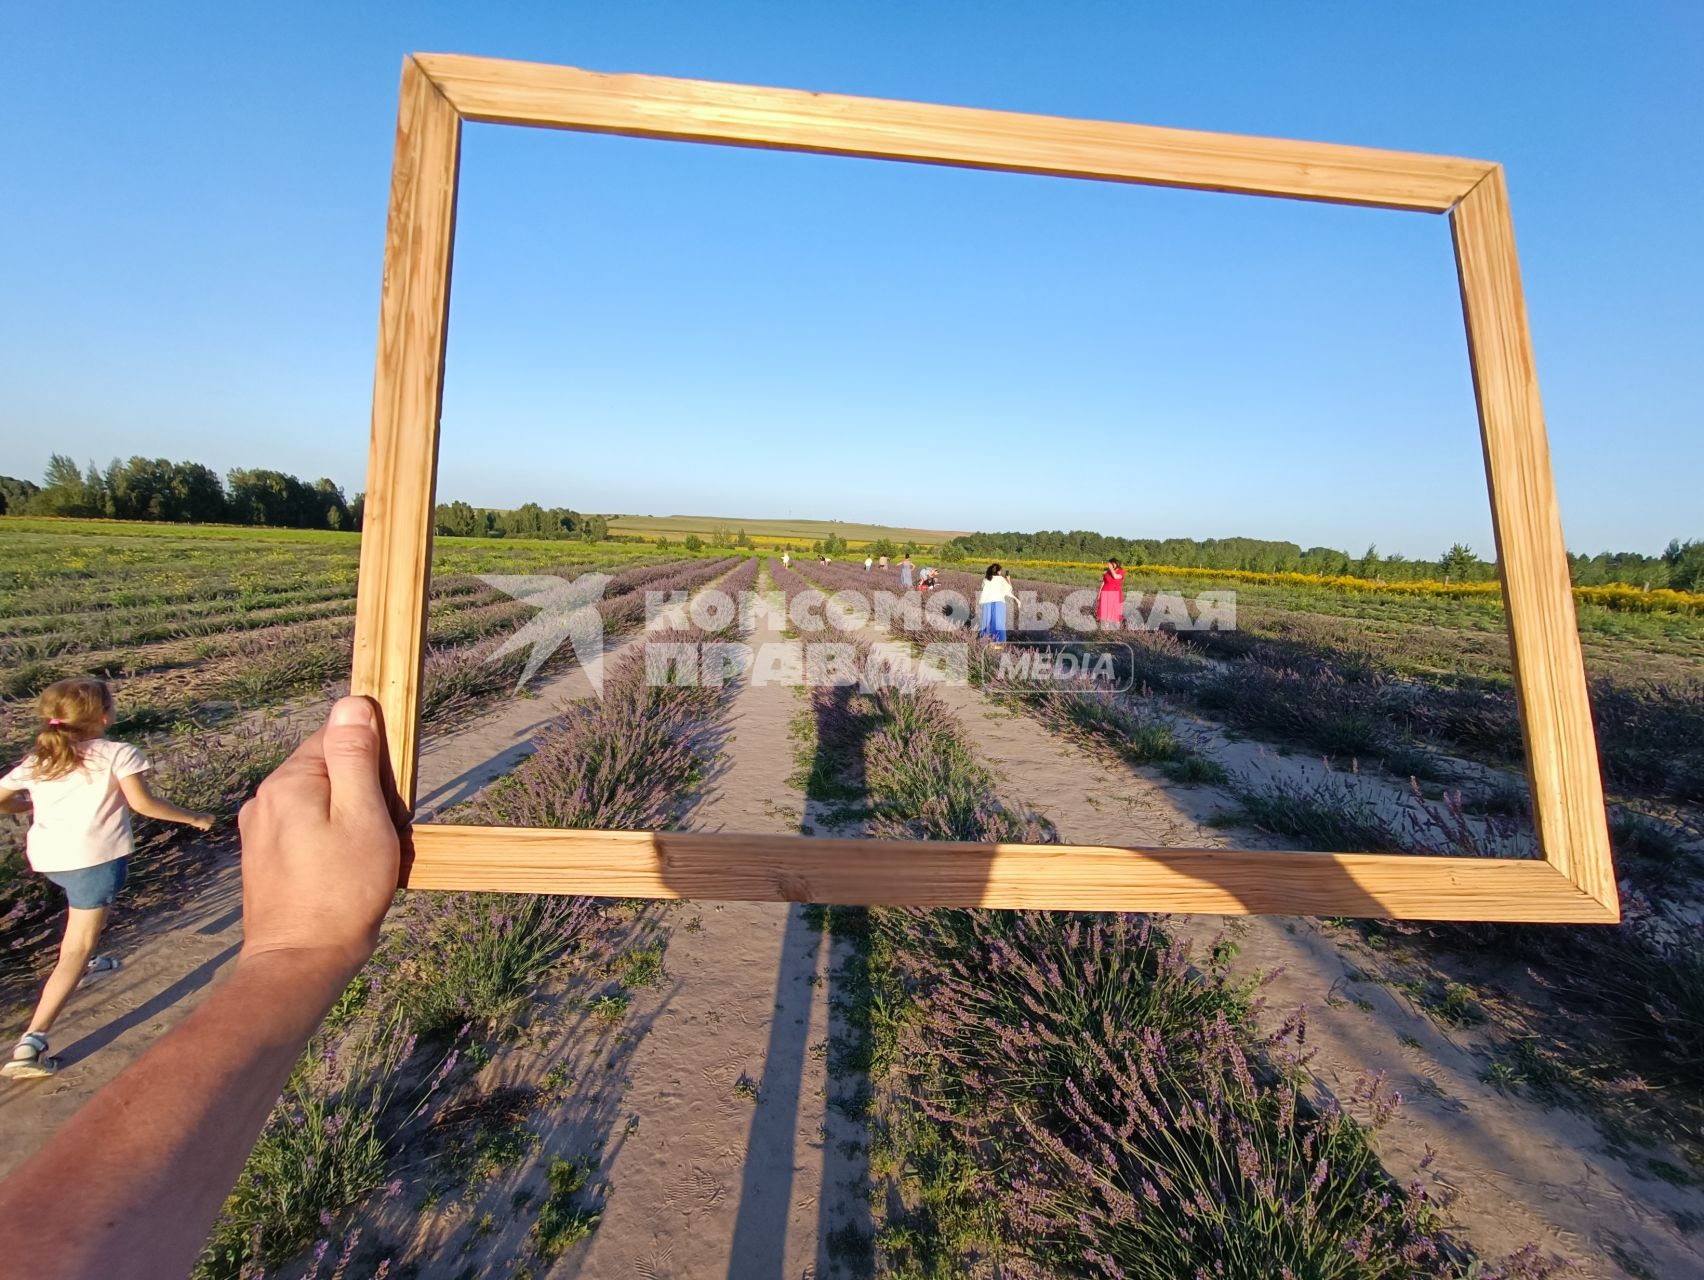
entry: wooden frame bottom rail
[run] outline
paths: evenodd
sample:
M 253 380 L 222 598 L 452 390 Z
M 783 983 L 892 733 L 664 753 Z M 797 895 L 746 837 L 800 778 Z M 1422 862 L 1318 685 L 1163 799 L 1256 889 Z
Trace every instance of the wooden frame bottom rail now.
M 1332 915 L 1418 919 L 1602 923 L 1615 921 L 1618 911 L 1591 898 L 1545 861 L 1243 850 L 1134 848 L 1070 845 L 905 842 L 723 833 L 594 831 L 415 824 L 403 878 L 407 887 L 642 898 L 796 902 L 929 907 L 977 905 L 994 908 Z

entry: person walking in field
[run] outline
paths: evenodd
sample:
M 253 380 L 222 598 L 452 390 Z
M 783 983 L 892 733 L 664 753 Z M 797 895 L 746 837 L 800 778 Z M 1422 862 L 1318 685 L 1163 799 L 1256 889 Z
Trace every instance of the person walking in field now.
M 1018 630 L 1020 603 L 1016 589 L 1009 574 L 1002 565 L 999 576 L 1006 586 L 1007 604 L 1007 630 Z
M 1007 636 L 1008 608 L 1013 596 L 1012 588 L 999 563 L 988 565 L 979 596 L 980 618 L 980 634 L 996 644 L 1004 644 Z
M 1097 619 L 1103 630 L 1113 630 L 1123 624 L 1123 597 L 1122 588 L 1125 572 L 1121 562 L 1115 558 L 1109 558 L 1106 563 L 1097 603 Z
M 908 553 L 899 563 L 899 584 L 902 589 L 907 590 L 913 586 L 914 580 L 914 571 L 915 567 Z
M 885 554 L 878 557 L 877 566 L 879 570 L 884 571 L 888 568 L 889 557 Z
M 213 816 L 191 812 L 152 795 L 143 774 L 151 767 L 135 746 L 103 737 L 115 717 L 111 689 L 101 680 L 81 678 L 59 681 L 41 692 L 38 708 L 42 723 L 30 755 L 0 779 L 0 812 L 33 812 L 25 847 L 30 867 L 64 890 L 69 908 L 58 960 L 43 989 L 31 1020 L 0 1075 L 19 1078 L 50 1076 L 57 1068 L 48 1055 L 49 1031 L 81 980 L 120 968 L 117 958 L 95 954 L 111 905 L 125 881 L 132 847 L 131 813 L 209 830 Z
M 784 550 L 781 556 L 781 561 L 784 568 L 790 568 L 790 556 L 788 552 Z
M 873 558 L 868 555 L 866 555 L 864 562 L 864 570 L 867 574 L 872 568 L 874 563 Z

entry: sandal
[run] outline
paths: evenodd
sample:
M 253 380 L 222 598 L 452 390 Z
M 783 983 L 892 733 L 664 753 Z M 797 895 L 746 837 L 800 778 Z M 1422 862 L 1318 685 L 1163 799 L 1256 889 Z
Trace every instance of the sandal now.
M 99 955 L 89 961 L 79 985 L 85 985 L 104 976 L 119 970 L 122 966 L 122 962 L 119 958 L 109 955 Z
M 45 1033 L 29 1032 L 19 1038 L 11 1060 L 0 1067 L 0 1076 L 17 1079 L 39 1078 L 53 1075 L 57 1069 L 57 1060 L 47 1057 L 48 1041 Z

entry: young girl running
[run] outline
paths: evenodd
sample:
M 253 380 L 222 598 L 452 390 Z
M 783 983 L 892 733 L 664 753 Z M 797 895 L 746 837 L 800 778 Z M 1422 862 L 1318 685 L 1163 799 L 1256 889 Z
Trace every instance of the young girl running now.
M 105 683 L 95 679 L 69 679 L 50 685 L 39 697 L 39 712 L 43 723 L 30 756 L 0 779 L 0 812 L 34 811 L 26 842 L 29 865 L 64 890 L 70 907 L 58 961 L 44 988 L 30 1024 L 0 1074 L 13 1078 L 51 1075 L 58 1065 L 48 1056 L 47 1033 L 83 977 L 118 969 L 118 959 L 94 954 L 112 903 L 125 878 L 133 843 L 130 813 L 190 825 L 205 832 L 213 825 L 213 816 L 186 811 L 152 794 L 143 775 L 150 767 L 137 747 L 102 737 L 113 720 L 113 695 Z

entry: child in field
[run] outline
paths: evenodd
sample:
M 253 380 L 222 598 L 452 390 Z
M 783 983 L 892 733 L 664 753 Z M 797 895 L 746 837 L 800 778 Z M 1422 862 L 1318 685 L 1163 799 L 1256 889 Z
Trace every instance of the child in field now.
M 87 976 L 112 972 L 120 961 L 94 954 L 111 906 L 125 880 L 132 846 L 131 812 L 209 830 L 213 816 L 189 812 L 152 795 L 143 776 L 150 766 L 136 747 L 101 736 L 113 721 L 114 705 L 111 689 L 99 679 L 60 680 L 43 691 L 38 704 L 42 725 L 30 755 L 0 779 L 0 812 L 33 812 L 26 843 L 29 865 L 65 891 L 69 909 L 58 961 L 46 983 L 30 1023 L 0 1075 L 19 1078 L 51 1076 L 57 1065 L 48 1055 L 47 1033 L 79 983 Z

